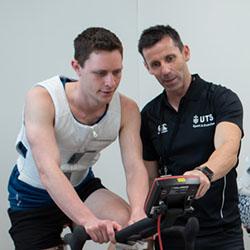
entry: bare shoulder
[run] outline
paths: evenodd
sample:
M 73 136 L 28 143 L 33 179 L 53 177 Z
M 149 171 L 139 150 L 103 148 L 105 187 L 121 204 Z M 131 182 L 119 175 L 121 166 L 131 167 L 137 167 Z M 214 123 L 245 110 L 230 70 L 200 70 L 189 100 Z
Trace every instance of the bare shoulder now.
M 51 98 L 47 90 L 43 87 L 39 86 L 35 86 L 28 91 L 25 100 L 25 116 L 26 118 L 32 116 L 38 117 L 40 115 L 47 116 L 47 118 L 48 118 L 54 115 L 54 106 Z
M 140 122 L 140 113 L 139 108 L 136 102 L 132 99 L 122 94 L 120 94 L 121 104 L 121 121 L 122 127 L 126 124 L 139 124 Z
M 27 104 L 39 104 L 48 105 L 47 107 L 53 103 L 49 93 L 48 92 L 44 87 L 40 86 L 35 86 L 28 91 L 26 95 L 25 102 Z
M 36 101 L 34 100 L 46 99 L 50 97 L 49 93 L 48 92 L 44 87 L 40 86 L 36 86 L 32 87 L 27 93 L 26 96 L 26 100 L 31 100 L 29 99 Z
M 122 110 L 127 111 L 125 110 L 139 112 L 139 108 L 136 102 L 132 99 L 120 93 L 121 107 Z

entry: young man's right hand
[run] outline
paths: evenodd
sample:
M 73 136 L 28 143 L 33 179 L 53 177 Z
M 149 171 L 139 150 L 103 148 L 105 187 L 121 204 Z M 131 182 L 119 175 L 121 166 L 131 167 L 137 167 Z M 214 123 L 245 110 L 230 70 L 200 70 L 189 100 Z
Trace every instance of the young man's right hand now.
M 87 221 L 87 222 L 84 226 L 85 229 L 87 233 L 94 242 L 102 243 L 106 243 L 110 241 L 113 243 L 115 243 L 115 231 L 117 231 L 121 230 L 122 227 L 117 222 L 109 220 L 101 220 L 95 217 L 92 218 Z

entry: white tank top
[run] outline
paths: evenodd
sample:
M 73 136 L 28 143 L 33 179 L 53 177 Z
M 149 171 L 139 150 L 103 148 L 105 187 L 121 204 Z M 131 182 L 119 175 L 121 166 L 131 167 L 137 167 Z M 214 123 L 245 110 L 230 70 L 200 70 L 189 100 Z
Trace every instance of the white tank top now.
M 90 126 L 79 123 L 72 115 L 66 96 L 63 84 L 59 76 L 55 76 L 55 77 L 39 83 L 35 86 L 42 86 L 47 89 L 53 101 L 55 109 L 55 134 L 61 157 L 61 169 L 69 179 L 73 186 L 77 186 L 87 175 L 89 167 L 93 166 L 100 156 L 100 151 L 115 141 L 119 133 L 121 117 L 121 111 L 120 96 L 118 92 L 115 92 L 106 112 L 106 113 L 98 123 Z M 39 176 L 38 170 L 33 159 L 30 147 L 26 137 L 25 127 L 23 124 L 17 138 L 16 145 L 19 156 L 17 160 L 17 166 L 20 174 L 18 178 L 23 181 L 35 187 L 44 189 Z

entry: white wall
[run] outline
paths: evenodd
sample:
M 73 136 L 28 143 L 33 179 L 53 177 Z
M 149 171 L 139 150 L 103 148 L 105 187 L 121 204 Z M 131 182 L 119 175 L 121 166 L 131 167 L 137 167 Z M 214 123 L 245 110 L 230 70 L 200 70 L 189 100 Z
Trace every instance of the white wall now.
M 0 137 L 3 141 L 0 145 L 2 171 L 0 177 L 0 216 L 1 220 L 0 235 L 0 249 L 14 249 L 8 233 L 9 223 L 6 211 L 8 206 L 6 188 L 9 174 L 15 161 L 16 153 L 14 148 L 15 140 L 20 124 L 22 107 L 26 91 L 36 82 L 57 74 L 64 74 L 74 78 L 74 74 L 70 67 L 73 50 L 73 40 L 78 33 L 90 26 L 104 26 L 115 32 L 122 39 L 125 49 L 123 79 L 119 88 L 121 92 L 135 99 L 141 107 L 161 90 L 155 80 L 147 74 L 142 64 L 142 60 L 137 52 L 137 42 L 141 31 L 151 25 L 160 24 L 170 24 L 180 32 L 184 42 L 190 46 L 191 52 L 190 68 L 192 72 L 197 72 L 206 79 L 226 85 L 238 93 L 243 103 L 245 110 L 244 124 L 245 130 L 245 137 L 242 144 L 242 153 L 241 158 L 249 154 L 250 148 L 248 139 L 250 118 L 249 111 L 249 90 L 247 86 L 249 80 L 250 38 L 248 25 L 250 21 L 249 11 L 250 7 L 250 2 L 246 0 L 237 1 L 233 0 L 189 0 L 128 0 L 124 1 L 114 0 L 99 1 L 75 0 L 71 1 L 63 0 L 35 0 L 14 1 L 0 0 L 0 28 L 1 32 L 0 47 L 1 91 L 0 105 L 1 113 L 1 124 Z M 117 142 L 104 152 L 96 167 L 96 173 L 102 177 L 104 183 L 124 197 L 126 197 L 124 176 Z M 89 243 L 87 249 L 105 249 L 103 248 Z

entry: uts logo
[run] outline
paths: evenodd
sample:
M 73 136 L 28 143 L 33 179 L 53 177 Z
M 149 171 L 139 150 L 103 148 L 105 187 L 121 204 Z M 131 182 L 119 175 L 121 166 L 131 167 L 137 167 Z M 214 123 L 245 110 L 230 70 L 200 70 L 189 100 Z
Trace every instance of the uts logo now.
M 207 127 L 215 125 L 214 118 L 212 114 L 209 114 L 205 115 L 200 115 L 202 116 L 194 115 L 193 118 L 193 128 Z
M 159 125 L 158 126 L 158 135 L 161 134 L 168 132 L 168 128 L 166 123 L 164 123 Z
M 194 115 L 193 120 L 193 124 L 197 124 L 199 121 L 199 117 L 196 115 Z

